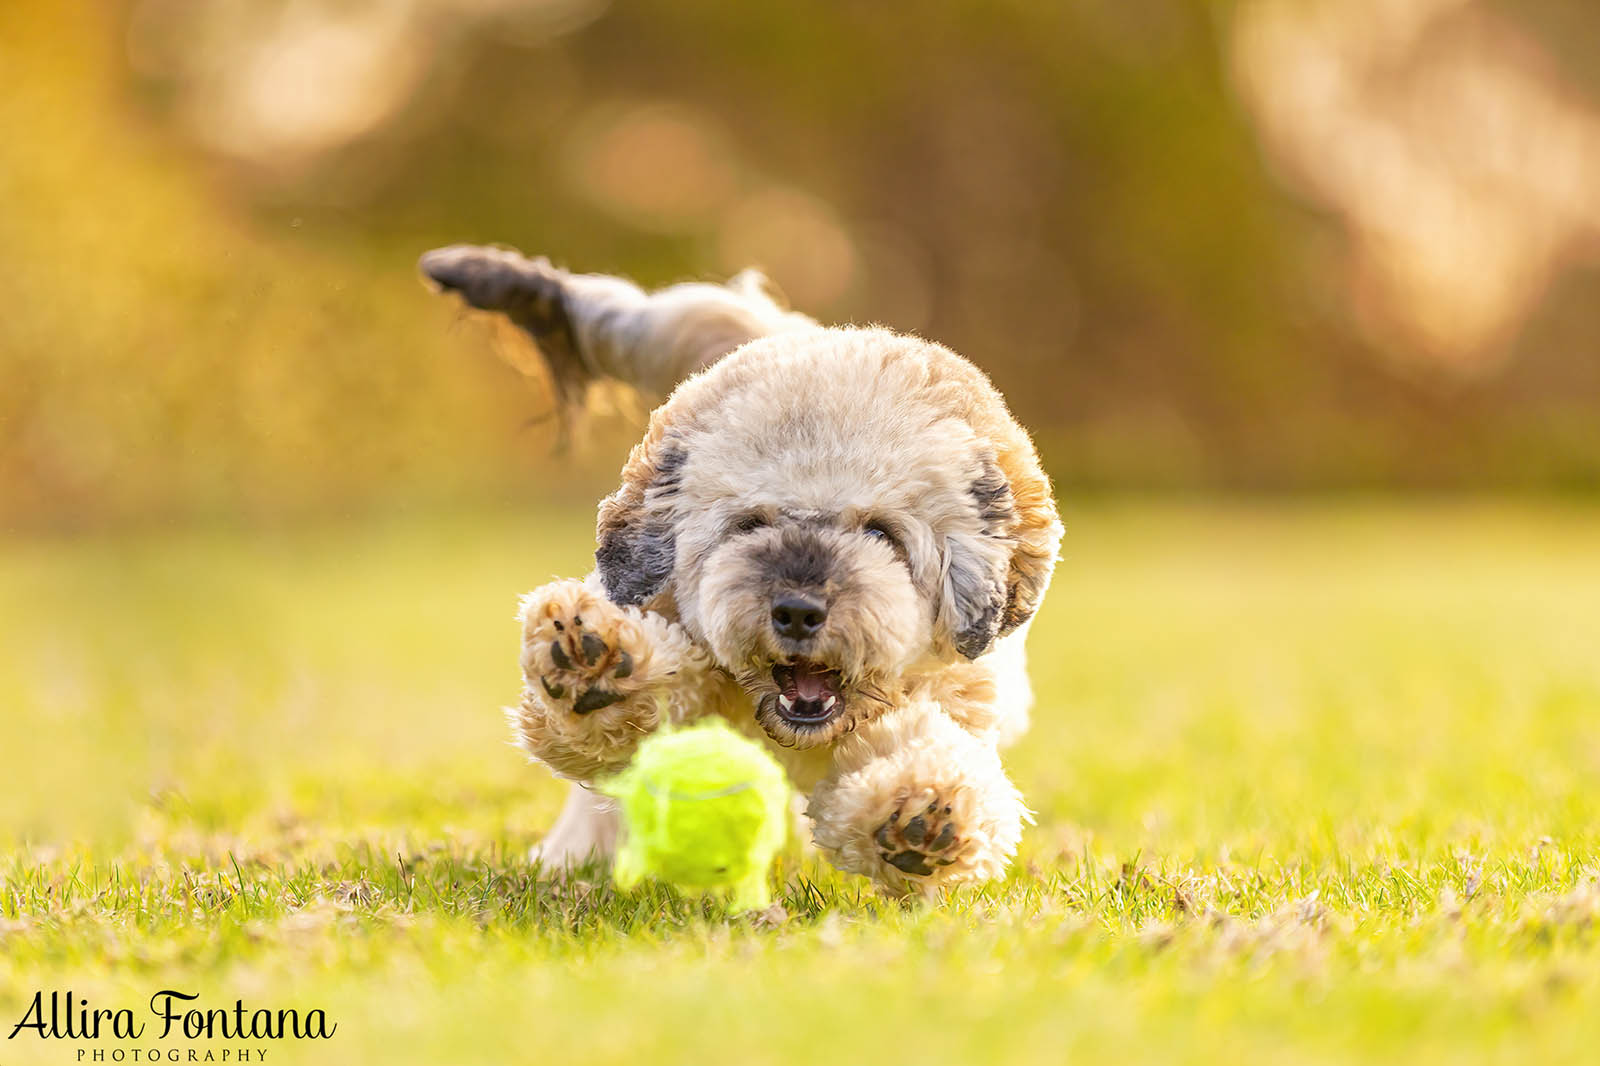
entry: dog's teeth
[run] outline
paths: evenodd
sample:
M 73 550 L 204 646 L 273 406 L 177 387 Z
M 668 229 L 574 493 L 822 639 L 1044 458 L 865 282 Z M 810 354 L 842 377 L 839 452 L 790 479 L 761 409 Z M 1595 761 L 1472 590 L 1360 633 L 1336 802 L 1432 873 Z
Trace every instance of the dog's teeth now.
M 831 710 L 836 702 L 836 697 L 830 695 L 823 702 L 822 709 L 825 713 Z
M 778 700 L 782 712 L 787 713 L 792 709 L 794 700 L 780 694 Z

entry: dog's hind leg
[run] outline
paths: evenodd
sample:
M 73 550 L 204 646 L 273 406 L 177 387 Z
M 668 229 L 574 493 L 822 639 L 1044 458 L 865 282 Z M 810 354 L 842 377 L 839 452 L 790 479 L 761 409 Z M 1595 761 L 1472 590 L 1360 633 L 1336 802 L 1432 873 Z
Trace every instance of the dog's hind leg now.
M 630 385 L 654 401 L 664 398 L 678 382 L 754 338 L 778 332 L 817 327 L 809 317 L 784 309 L 772 298 L 765 278 L 756 271 L 745 271 L 724 284 L 684 283 L 648 293 L 630 282 L 613 276 L 576 274 L 557 268 L 544 258 L 530 259 L 510 249 L 458 244 L 426 253 L 419 262 L 423 274 L 441 289 L 457 292 L 473 308 L 500 312 L 533 337 L 548 366 L 562 404 L 579 404 L 590 382 L 607 377 Z
M 590 861 L 607 862 L 614 853 L 619 832 L 619 815 L 607 797 L 574 782 L 559 816 L 529 857 L 548 873 L 559 874 Z
M 1021 797 L 1003 770 L 995 746 L 960 727 L 936 705 L 918 701 L 871 722 L 838 744 L 831 773 L 813 792 L 808 809 L 813 825 L 813 840 L 841 870 L 868 875 L 889 892 L 932 894 L 944 885 L 1000 878 L 1016 851 L 1024 821 L 1030 817 Z
M 653 612 L 614 604 L 595 586 L 573 579 L 548 584 L 524 597 L 521 612 L 524 685 L 521 704 L 507 712 L 518 745 L 563 778 L 589 783 L 625 768 L 640 740 L 664 723 L 690 721 L 720 707 L 719 696 L 731 683 L 680 626 Z

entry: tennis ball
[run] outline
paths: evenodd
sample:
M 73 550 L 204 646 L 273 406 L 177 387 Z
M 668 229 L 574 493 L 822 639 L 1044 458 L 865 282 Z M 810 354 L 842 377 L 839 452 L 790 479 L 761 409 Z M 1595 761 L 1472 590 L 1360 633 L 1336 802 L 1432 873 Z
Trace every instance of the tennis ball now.
M 614 865 L 616 884 L 625 889 L 647 876 L 689 889 L 714 893 L 726 899 L 733 910 L 757 909 L 771 903 L 766 870 L 786 839 L 789 786 L 782 767 L 760 745 L 735 733 L 722 720 L 713 718 L 686 729 L 657 733 L 642 742 L 630 767 L 601 786 L 601 791 L 617 800 L 623 816 L 623 838 Z

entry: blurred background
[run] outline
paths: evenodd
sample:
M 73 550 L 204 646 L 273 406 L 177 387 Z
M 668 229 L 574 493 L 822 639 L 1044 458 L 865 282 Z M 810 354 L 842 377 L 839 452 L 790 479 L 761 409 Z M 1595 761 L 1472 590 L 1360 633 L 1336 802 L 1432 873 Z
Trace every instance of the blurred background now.
M 1600 477 L 1600 7 L 1582 0 L 1052 0 L 943 0 L 906 11 L 880 3 L 551 0 L 11 0 L 0 9 L 0 493 L 0 520 L 11 531 L 64 530 L 218 518 L 265 522 L 302 516 L 559 499 L 589 502 L 615 473 L 639 413 L 597 411 L 578 455 L 554 462 L 550 402 L 522 341 L 424 291 L 413 269 L 418 252 L 449 241 L 505 242 L 580 270 L 623 273 L 651 285 L 763 266 L 797 307 L 828 321 L 880 322 L 949 343 L 988 370 L 1035 433 L 1063 490 L 1596 489 Z

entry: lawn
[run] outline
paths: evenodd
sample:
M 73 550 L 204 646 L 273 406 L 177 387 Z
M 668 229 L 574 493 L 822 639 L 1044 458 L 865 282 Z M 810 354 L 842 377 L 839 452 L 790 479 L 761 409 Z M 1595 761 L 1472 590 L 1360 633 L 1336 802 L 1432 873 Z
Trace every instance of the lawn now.
M 597 872 L 563 885 L 537 878 L 524 859 L 562 790 L 508 746 L 498 708 L 517 692 L 514 604 L 520 590 L 585 567 L 590 523 L 585 513 L 408 517 L 312 529 L 172 531 L 0 544 L 0 1038 L 22 1019 L 36 991 L 69 990 L 98 1008 L 130 1007 L 148 1027 L 140 1040 L 0 1039 L 0 1064 L 92 1061 L 93 1051 L 241 1050 L 275 1063 L 736 1062 L 1457 1062 L 1595 1061 L 1600 1032 L 1600 511 L 1556 504 L 1342 502 L 1309 504 L 1069 504 L 1066 554 L 1033 636 L 1036 726 L 1009 761 L 1038 817 L 1009 880 L 924 906 L 887 901 L 794 849 L 781 860 L 782 911 L 735 919 L 659 888 L 619 895 Z M 329 1040 L 157 1040 L 146 1004 L 162 988 L 200 995 L 197 1007 L 322 1009 L 337 1029 Z

